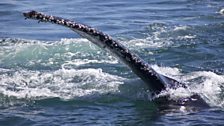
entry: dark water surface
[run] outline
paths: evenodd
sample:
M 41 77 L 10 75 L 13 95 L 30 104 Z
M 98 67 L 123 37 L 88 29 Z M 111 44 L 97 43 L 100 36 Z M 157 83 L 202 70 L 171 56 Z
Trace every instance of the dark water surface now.
M 0 0 L 0 126 L 13 126 L 72 125 L 149 125 L 168 126 L 172 125 L 176 126 L 207 125 L 224 125 L 224 42 L 224 15 L 221 10 L 224 9 L 224 0 L 140 0 L 136 1 L 124 0 L 115 0 L 111 1 L 99 0 L 73 0 L 69 1 L 65 0 L 56 1 L 50 0 L 45 1 L 11 0 Z M 37 23 L 37 21 L 25 20 L 21 13 L 31 10 L 35 10 L 54 15 L 74 20 L 97 28 L 111 35 L 113 38 L 118 40 L 147 61 L 159 72 L 188 84 L 189 90 L 181 88 L 175 90 L 169 89 L 163 94 L 170 94 L 173 100 L 192 95 L 194 93 L 198 93 L 210 106 L 210 108 L 203 109 L 191 109 L 180 106 L 174 109 L 166 108 L 169 104 L 162 105 L 150 100 L 150 93 L 146 85 L 125 66 L 108 53 L 98 48 L 85 39 L 81 38 L 70 30 L 53 24 Z

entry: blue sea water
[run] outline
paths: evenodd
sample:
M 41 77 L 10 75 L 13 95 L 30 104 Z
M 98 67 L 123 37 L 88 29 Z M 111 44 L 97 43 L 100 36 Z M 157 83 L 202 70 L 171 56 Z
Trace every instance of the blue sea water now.
M 51 126 L 64 125 L 68 126 L 81 125 L 123 125 L 188 126 L 224 126 L 224 120 L 224 19 L 224 15 L 222 11 L 224 8 L 224 0 L 140 0 L 136 1 L 126 0 L 115 0 L 111 1 L 103 0 L 73 0 L 69 1 L 65 0 L 56 1 L 52 0 L 39 1 L 19 0 L 0 0 L 0 126 L 40 126 L 47 125 Z M 92 44 L 87 40 L 80 37 L 69 29 L 51 24 L 47 23 L 41 23 L 31 20 L 25 20 L 21 13 L 32 10 L 36 10 L 47 14 L 54 15 L 66 18 L 92 26 L 110 35 L 151 64 L 159 72 L 183 82 L 187 83 L 188 89 L 179 88 L 177 89 L 169 89 L 163 93 L 170 95 L 173 100 L 189 96 L 195 93 L 199 94 L 205 101 L 209 104 L 210 108 L 193 109 L 181 107 L 176 109 L 164 108 L 164 105 L 158 104 L 151 100 L 150 92 L 145 84 L 124 65 L 108 53 Z

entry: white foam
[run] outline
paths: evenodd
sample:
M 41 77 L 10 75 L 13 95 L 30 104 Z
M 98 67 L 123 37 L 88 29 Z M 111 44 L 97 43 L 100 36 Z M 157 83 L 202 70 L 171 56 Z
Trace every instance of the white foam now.
M 94 93 L 101 94 L 107 93 L 118 92 L 118 85 L 123 84 L 124 78 L 114 75 L 109 74 L 104 72 L 100 69 L 85 69 L 77 70 L 73 69 L 71 70 L 62 69 L 52 72 L 47 72 L 29 71 L 21 70 L 23 71 L 18 71 L 11 75 L 6 74 L 0 75 L 0 82 L 1 86 L 0 88 L 0 92 L 7 96 L 13 96 L 19 98 L 36 98 L 55 97 L 59 97 L 64 99 L 68 99 L 77 97 L 81 97 L 90 95 L 94 95 Z
M 176 68 L 164 67 L 160 67 L 156 65 L 153 65 L 153 67 L 158 73 L 162 73 L 164 75 L 168 76 L 177 80 L 181 80 L 181 81 L 186 83 L 188 87 L 187 89 L 185 88 L 180 87 L 176 89 L 168 89 L 160 94 L 161 95 L 158 96 L 163 95 L 161 96 L 169 94 L 170 96 L 170 98 L 175 99 L 186 97 L 188 97 L 195 93 L 199 94 L 206 102 L 212 106 L 215 106 L 224 107 L 224 103 L 223 92 L 222 86 L 224 82 L 224 75 L 219 75 L 213 72 L 205 71 L 194 72 L 187 74 L 182 74 L 180 70 Z
M 181 69 L 176 68 L 166 67 L 160 67 L 157 65 L 152 65 L 152 68 L 157 72 L 161 74 L 172 78 L 179 81 L 183 81 L 182 79 L 183 75 L 180 70 Z M 191 91 L 185 88 L 181 87 L 175 89 L 169 88 L 159 94 L 159 96 L 169 95 L 171 99 L 175 99 L 175 100 L 180 98 L 187 97 L 191 96 L 192 95 Z
M 77 66 L 94 63 L 107 63 L 114 64 L 118 63 L 118 60 L 113 57 L 108 53 L 106 53 L 102 50 L 98 48 L 97 47 L 93 48 L 94 45 L 89 42 L 88 40 L 84 39 L 61 39 L 60 41 L 52 42 L 47 41 L 47 42 L 43 41 L 23 40 L 16 40 L 17 42 L 16 43 L 12 43 L 13 39 L 7 39 L 8 43 L 10 43 L 5 46 L 0 47 L 0 54 L 1 58 L 0 59 L 0 63 L 11 66 L 12 65 L 16 65 L 21 66 L 25 65 L 27 67 L 34 65 L 48 66 L 52 66 L 66 64 L 72 64 L 76 66 Z M 97 59 L 93 59 L 93 57 L 95 58 Z
M 156 65 L 152 65 L 152 67 L 155 71 L 156 69 L 156 73 L 157 72 L 164 75 L 171 77 L 174 76 L 179 76 L 183 74 L 181 72 L 180 69 L 172 67 L 165 67 L 164 65 L 164 67 Z
M 53 43 L 55 44 L 68 45 L 75 43 L 78 43 L 89 44 L 89 41 L 87 39 L 83 38 L 63 38 L 59 41 Z
M 109 63 L 114 64 L 118 63 L 118 60 L 114 60 L 109 54 L 104 55 L 100 49 L 94 48 L 92 51 L 88 40 L 84 39 L 63 39 L 58 42 L 53 42 L 55 43 L 37 41 L 28 43 L 19 43 L 6 46 L 0 48 L 0 56 L 3 56 L 0 62 L 8 58 L 8 61 L 16 62 L 20 58 L 25 61 L 22 64 L 27 62 L 28 60 L 30 65 L 38 63 L 48 65 L 53 65 L 60 61 L 65 60 L 60 64 L 62 68 L 55 71 L 31 71 L 23 70 L 12 73 L 11 70 L 3 69 L 0 75 L 0 90 L 4 95 L 13 96 L 20 98 L 58 97 L 66 99 L 91 95 L 96 94 L 101 94 L 111 92 L 119 92 L 119 85 L 123 84 L 126 79 L 116 75 L 112 75 L 99 69 L 79 69 L 75 68 L 67 69 L 69 65 L 79 66 L 94 63 Z M 180 97 L 185 97 L 194 93 L 199 93 L 209 104 L 216 106 L 224 106 L 224 101 L 222 97 L 223 93 L 221 87 L 224 82 L 224 75 L 218 75 L 212 72 L 205 72 L 203 71 L 186 74 L 182 74 L 180 68 L 160 67 L 156 65 L 151 66 L 158 72 L 180 81 L 189 82 L 189 90 L 181 88 L 175 89 L 168 89 L 166 93 L 170 94 L 174 99 Z M 153 38 L 148 38 L 146 39 L 134 39 L 127 42 L 134 49 L 138 48 L 153 47 L 158 48 L 170 43 L 156 43 L 150 40 Z M 98 56 L 102 57 L 102 59 L 88 59 L 88 55 L 94 53 L 94 58 Z M 48 56 L 45 61 L 41 59 L 45 52 Z M 86 59 L 78 58 L 81 57 L 87 57 Z M 12 74 L 7 74 L 8 71 Z M 194 81 L 198 79 L 201 81 Z
M 174 31 L 185 30 L 186 30 L 190 27 L 186 26 L 176 26 L 174 29 Z
M 196 35 L 187 35 L 183 36 L 178 36 L 177 38 L 181 40 L 188 39 L 192 39 L 196 38 Z
M 28 98 L 28 99 L 36 97 L 34 98 L 42 98 L 49 97 L 47 98 L 54 97 L 59 97 L 59 96 L 48 89 L 46 88 L 41 88 L 43 89 L 37 88 L 29 88 L 17 91 L 8 90 L 5 88 L 0 88 L 0 92 L 5 95 L 8 96 L 12 96 L 18 98 Z
M 170 89 L 167 89 L 159 94 L 159 96 L 162 96 L 169 95 L 169 99 L 170 98 L 174 100 L 177 100 L 181 98 L 186 98 L 191 96 L 192 94 L 193 93 L 189 90 L 185 88 L 181 87 L 174 89 L 168 88 Z
M 80 66 L 93 63 L 100 63 L 98 64 L 102 63 L 113 64 L 117 64 L 118 62 L 118 60 L 111 60 L 113 61 L 109 60 L 96 60 L 82 59 L 77 59 L 70 61 L 65 61 L 67 62 L 63 64 L 62 67 L 63 68 L 65 68 L 65 66 L 73 65 L 78 66 Z
M 1 56 L 3 56 L 0 60 L 6 65 L 11 63 L 17 65 L 31 66 L 32 65 L 55 66 L 56 63 L 62 66 L 61 69 L 54 71 L 36 71 L 22 70 L 14 72 L 14 73 L 9 70 L 5 69 L 1 71 L 0 78 L 0 90 L 4 95 L 17 97 L 18 98 L 27 98 L 46 97 L 50 97 L 71 98 L 85 96 L 90 95 L 96 93 L 100 94 L 110 92 L 115 92 L 119 91 L 118 86 L 123 83 L 124 78 L 104 72 L 100 69 L 73 69 L 75 68 L 68 69 L 64 66 L 72 65 L 79 66 L 94 63 L 106 63 L 115 64 L 119 62 L 107 53 L 102 53 L 101 49 L 93 47 L 88 40 L 84 39 L 62 39 L 57 42 L 49 42 L 26 40 L 16 40 L 16 43 L 12 43 L 13 39 L 7 39 L 8 43 L 0 48 Z M 78 57 L 99 57 L 103 57 L 100 59 L 83 59 Z M 11 72 L 11 74 L 7 74 L 7 72 Z
M 136 49 L 137 46 L 137 49 L 146 48 L 154 48 L 152 49 L 158 48 L 170 46 L 172 43 L 171 41 L 167 40 L 164 41 L 162 38 L 157 38 L 157 41 L 154 41 L 156 40 L 151 37 L 153 36 L 149 37 L 148 37 L 144 39 L 133 39 L 127 42 L 123 42 L 121 43 L 126 43 L 125 45 L 129 46 L 129 48 L 134 49 Z M 150 52 L 148 53 L 152 54 L 154 53 Z
M 223 103 L 224 99 L 222 95 L 223 95 L 224 92 L 222 91 L 221 86 L 223 85 L 224 81 L 224 75 L 219 75 L 213 72 L 203 71 L 198 71 L 200 72 L 195 72 L 191 73 L 185 77 L 190 80 L 200 78 L 200 82 L 193 82 L 195 83 L 191 85 L 191 91 L 196 93 L 201 94 L 201 95 L 204 99 L 205 100 L 210 104 L 214 106 L 217 106 L 224 107 Z

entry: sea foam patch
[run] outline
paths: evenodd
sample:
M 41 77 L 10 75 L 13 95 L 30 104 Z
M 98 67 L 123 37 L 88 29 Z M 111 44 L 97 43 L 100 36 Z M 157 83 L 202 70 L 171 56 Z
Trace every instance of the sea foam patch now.
M 215 106 L 224 107 L 224 97 L 223 91 L 224 93 L 224 87 L 222 86 L 224 83 L 224 77 L 223 75 L 219 75 L 213 72 L 207 71 L 201 71 L 184 74 L 178 68 L 164 67 L 160 67 L 156 65 L 153 65 L 153 68 L 158 72 L 175 79 L 178 80 L 182 81 L 182 82 L 187 84 L 187 88 L 183 88 L 181 87 L 174 89 L 166 89 L 168 90 L 162 92 L 159 96 L 169 95 L 171 99 L 177 99 L 191 96 L 191 95 L 195 94 L 195 93 L 200 95 L 206 102 L 212 106 Z
M 82 97 L 90 95 L 94 95 L 94 93 L 98 94 L 102 94 L 110 92 L 115 92 L 119 91 L 117 87 L 121 84 L 123 84 L 124 78 L 114 75 L 109 74 L 104 72 L 100 69 L 83 69 L 77 70 L 73 69 L 73 70 L 60 69 L 53 72 L 28 71 L 22 70 L 23 71 L 18 71 L 14 73 L 2 74 L 0 76 L 0 82 L 1 86 L 0 89 L 1 93 L 7 96 L 11 96 L 19 98 L 40 98 L 59 97 L 64 99 L 68 99 L 78 97 Z

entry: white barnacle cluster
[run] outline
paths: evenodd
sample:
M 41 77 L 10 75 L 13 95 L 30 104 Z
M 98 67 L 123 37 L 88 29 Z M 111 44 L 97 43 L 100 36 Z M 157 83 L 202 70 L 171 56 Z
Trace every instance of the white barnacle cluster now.
M 36 16 L 38 17 L 36 18 L 40 18 L 42 21 L 45 15 L 41 14 L 40 14 Z
M 118 45 L 116 42 L 115 44 L 113 44 L 115 48 L 119 46 Z
M 76 25 L 77 24 L 75 24 L 70 21 L 68 21 L 64 20 L 64 24 L 65 26 L 74 28 Z
M 142 61 L 141 65 L 142 65 L 144 70 L 151 74 L 152 77 L 153 75 L 154 77 L 155 73 L 151 67 L 148 65 L 150 64 L 144 63 Z
M 104 34 L 103 35 L 106 40 L 110 39 L 109 38 L 108 35 Z
M 141 61 L 138 57 L 134 57 L 135 64 L 136 63 L 138 64 L 141 63 Z
M 100 32 L 95 29 L 96 28 L 88 27 L 88 32 L 93 35 L 97 37 L 98 36 L 100 35 Z
M 148 68 L 146 64 L 142 63 L 141 64 L 141 68 L 139 69 L 143 70 L 147 70 L 147 68 Z
M 107 39 L 110 40 L 112 40 L 112 37 L 109 35 L 107 35 Z
M 35 18 L 35 19 L 39 19 L 38 23 L 42 21 L 43 21 L 43 15 L 39 14 L 38 16 L 36 13 Z
M 93 33 L 91 31 L 90 33 L 90 28 L 87 26 L 85 26 L 86 31 L 91 34 Z
M 65 26 L 70 27 L 74 27 L 75 24 L 71 24 L 71 22 L 67 21 L 65 21 L 64 24 Z
M 58 24 L 62 24 L 61 20 L 59 19 L 57 19 L 56 22 Z
M 99 38 L 99 32 L 95 31 L 91 33 L 93 34 L 91 35 L 95 35 L 94 36 Z
M 152 75 L 150 76 L 155 76 L 155 74 L 157 78 L 159 78 L 158 75 L 159 74 L 157 74 L 152 70 L 151 70 L 148 72 Z
M 80 24 L 75 24 L 71 25 L 71 26 L 76 29 L 80 29 L 81 28 Z
M 110 44 L 115 47 L 119 46 L 118 43 L 112 41 L 110 40 L 112 40 L 109 35 L 106 34 L 101 32 L 102 33 L 98 32 L 97 32 L 100 36 L 102 41 L 104 41 L 102 42 L 111 41 L 111 43 Z
M 147 64 L 147 66 L 146 70 L 150 73 L 151 73 L 151 75 L 155 74 L 152 68 L 148 66 L 150 65 Z
M 79 24 L 79 29 L 83 30 L 84 28 L 85 30 L 85 26 L 81 24 Z
M 47 22 L 47 18 L 46 15 L 44 15 L 40 14 L 37 18 L 38 18 L 42 21 L 45 22 L 43 21 Z
M 49 16 L 49 21 L 53 21 L 54 19 L 54 17 L 53 16 Z
M 56 19 L 56 24 L 61 24 L 61 21 L 58 19 Z
M 80 29 L 81 28 L 80 24 L 76 24 L 75 27 L 75 28 Z
M 68 21 L 64 21 L 64 25 L 68 27 L 74 27 L 74 24 L 70 24 L 70 22 Z
M 123 56 L 122 52 L 123 50 L 123 49 L 120 45 L 119 43 L 115 43 L 114 46 L 117 51 L 118 52 Z
M 48 18 L 44 17 L 43 16 L 42 21 L 47 21 L 47 19 Z
M 65 20 L 64 22 L 64 19 L 61 19 L 60 24 L 64 24 Z
M 106 34 L 103 35 L 105 35 L 105 39 L 108 40 L 112 41 L 112 37 Z M 119 46 L 121 46 L 120 44 Z M 114 43 L 114 42 L 113 41 L 113 43 Z
M 98 35 L 100 34 L 100 32 L 96 30 L 94 30 L 94 33 Z
M 97 33 L 95 29 L 93 28 L 89 28 L 89 32 L 95 35 Z
M 148 67 L 145 69 L 149 72 L 147 73 L 152 73 L 153 75 L 153 72 L 151 68 L 149 67 Z

